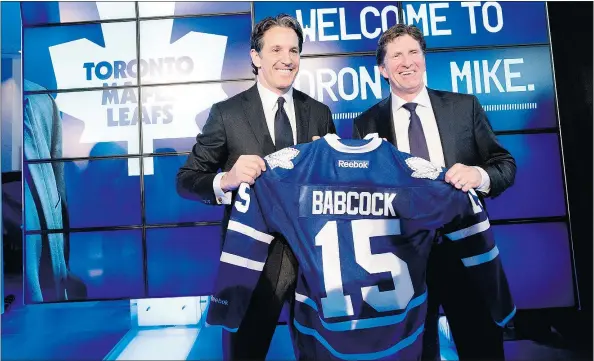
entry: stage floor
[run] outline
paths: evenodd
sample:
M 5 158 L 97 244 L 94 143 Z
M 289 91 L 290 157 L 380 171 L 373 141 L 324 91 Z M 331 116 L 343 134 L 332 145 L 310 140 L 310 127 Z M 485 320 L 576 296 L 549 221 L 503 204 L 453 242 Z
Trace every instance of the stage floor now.
M 1 358 L 7 360 L 34 360 L 38 359 L 67 361 L 92 360 L 220 360 L 222 356 L 220 328 L 210 327 L 158 327 L 142 329 L 131 327 L 130 301 L 111 301 L 34 305 L 22 306 L 22 293 L 18 290 L 20 279 L 7 279 L 5 286 L 5 295 L 15 294 L 16 299 L 1 318 Z M 582 359 L 575 353 L 566 349 L 539 344 L 530 340 L 511 340 L 505 342 L 506 360 L 571 360 Z M 279 325 L 273 339 L 267 360 L 294 360 L 288 328 L 286 325 Z M 455 349 L 442 344 L 441 356 L 443 360 L 458 360 Z

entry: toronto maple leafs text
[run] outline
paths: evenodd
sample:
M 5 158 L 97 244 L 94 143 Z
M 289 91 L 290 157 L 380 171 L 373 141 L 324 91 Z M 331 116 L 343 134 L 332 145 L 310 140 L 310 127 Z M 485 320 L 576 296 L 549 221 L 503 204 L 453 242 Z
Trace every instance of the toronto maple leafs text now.
M 107 113 L 106 118 L 108 127 L 126 126 L 137 125 L 139 117 L 138 92 L 137 88 L 117 89 L 108 89 L 105 83 L 102 98 L 102 104 Z M 144 124 L 170 124 L 173 120 L 173 99 L 160 89 L 147 87 L 142 89 L 141 96 L 141 118 Z M 120 105 L 116 108 L 110 108 L 109 105 Z M 126 104 L 130 104 L 130 107 L 121 107 Z

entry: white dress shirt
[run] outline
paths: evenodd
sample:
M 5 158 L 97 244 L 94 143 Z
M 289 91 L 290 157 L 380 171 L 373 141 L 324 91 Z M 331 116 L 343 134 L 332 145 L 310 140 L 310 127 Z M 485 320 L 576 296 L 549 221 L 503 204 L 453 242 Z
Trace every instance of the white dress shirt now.
M 430 99 L 426 86 L 411 102 L 419 104 L 415 110 L 420 119 L 427 144 L 430 160 L 434 164 L 441 167 L 446 167 L 445 162 L 440 135 Z M 408 137 L 408 132 L 410 121 L 410 112 L 401 106 L 408 102 L 396 95 L 392 91 L 391 106 L 397 145 L 398 149 L 403 152 L 410 153 L 410 145 Z M 487 193 L 490 189 L 490 179 L 487 173 L 482 168 L 474 166 L 481 173 L 481 183 L 477 190 Z
M 296 120 L 293 97 L 293 91 L 292 86 L 286 93 L 279 95 L 268 89 L 263 86 L 258 81 L 257 88 L 262 102 L 266 123 L 272 140 L 275 145 L 275 117 L 278 107 L 278 100 L 281 95 L 285 100 L 283 107 L 288 117 L 293 135 L 293 141 L 295 145 L 297 143 Z M 220 185 L 221 179 L 226 172 L 222 172 L 217 174 L 213 181 L 213 189 L 218 204 L 231 204 L 231 192 L 223 192 Z

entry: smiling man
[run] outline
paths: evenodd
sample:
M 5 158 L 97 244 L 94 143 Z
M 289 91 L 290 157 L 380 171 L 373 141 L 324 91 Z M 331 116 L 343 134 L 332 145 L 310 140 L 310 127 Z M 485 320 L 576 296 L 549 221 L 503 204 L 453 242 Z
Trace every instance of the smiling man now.
M 511 155 L 498 141 L 483 109 L 474 95 L 461 94 L 430 89 L 424 83 L 426 43 L 422 32 L 414 26 L 399 24 L 390 28 L 380 37 L 376 54 L 376 60 L 382 75 L 390 85 L 390 96 L 375 105 L 354 120 L 353 138 L 361 138 L 371 133 L 375 133 L 393 144 L 400 150 L 433 162 L 437 166 L 449 168 L 444 179 L 453 186 L 464 191 L 475 189 L 481 198 L 497 196 L 513 184 L 516 172 L 516 163 Z M 502 329 L 491 319 L 477 290 L 473 288 L 461 260 L 447 243 L 442 243 L 433 248 L 429 262 L 427 275 L 429 314 L 424 335 L 424 359 L 439 360 L 437 318 L 439 306 L 443 306 L 461 360 L 500 360 L 504 358 Z
M 262 157 L 289 146 L 309 142 L 312 138 L 336 132 L 330 110 L 327 106 L 293 88 L 293 83 L 298 73 L 303 40 L 302 30 L 296 19 L 284 13 L 273 18 L 269 17 L 262 20 L 254 26 L 251 36 L 251 56 L 253 72 L 257 77 L 257 83 L 247 90 L 212 106 L 208 119 L 184 166 L 180 168 L 177 177 L 177 192 L 183 197 L 214 205 L 226 205 L 222 225 L 222 240 L 225 236 L 232 202 L 236 195 L 239 185 L 244 182 L 251 184 L 266 169 Z M 279 236 L 271 242 L 270 253 L 250 303 L 246 316 L 237 332 L 224 334 L 224 359 L 248 360 L 253 359 L 265 360 L 284 302 L 293 302 L 298 264 L 285 239 Z

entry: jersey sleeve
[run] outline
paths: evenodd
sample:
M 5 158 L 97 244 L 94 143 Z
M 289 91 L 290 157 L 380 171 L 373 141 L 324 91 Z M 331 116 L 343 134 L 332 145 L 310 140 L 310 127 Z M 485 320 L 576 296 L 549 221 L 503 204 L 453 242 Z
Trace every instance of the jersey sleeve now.
M 244 316 L 254 290 L 267 258 L 269 245 L 274 238 L 270 233 L 264 217 L 259 200 L 255 193 L 255 189 L 245 183 L 240 186 L 235 202 L 234 202 L 225 237 L 213 294 L 210 299 L 207 321 L 208 325 L 219 325 L 232 332 L 237 330 Z
M 516 311 L 494 236 L 487 213 L 473 189 L 466 193 L 456 190 L 452 191 L 456 193 L 454 199 L 455 204 L 450 208 L 456 211 L 452 220 L 443 228 L 444 242 L 448 242 L 454 247 L 476 288 L 482 295 L 484 301 L 491 313 L 493 319 L 499 326 L 504 327 L 513 317 Z

